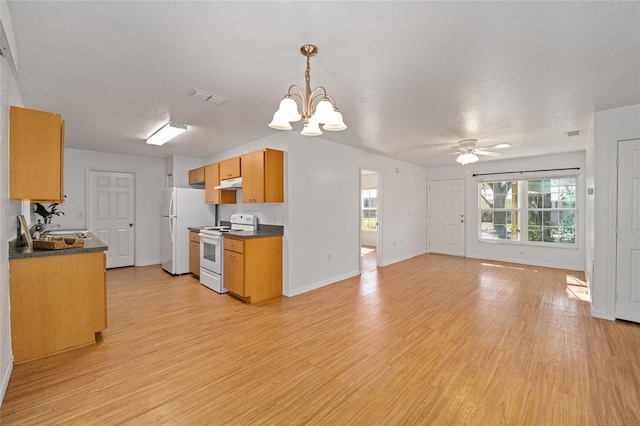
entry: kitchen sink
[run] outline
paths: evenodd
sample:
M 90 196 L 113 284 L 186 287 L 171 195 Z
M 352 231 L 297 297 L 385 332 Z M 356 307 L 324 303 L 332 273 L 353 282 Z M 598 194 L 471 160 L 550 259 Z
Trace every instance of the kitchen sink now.
M 45 235 L 59 236 L 63 236 L 71 238 L 87 238 L 86 236 L 89 232 L 88 230 L 84 229 L 79 229 L 75 230 L 57 230 L 45 232 Z

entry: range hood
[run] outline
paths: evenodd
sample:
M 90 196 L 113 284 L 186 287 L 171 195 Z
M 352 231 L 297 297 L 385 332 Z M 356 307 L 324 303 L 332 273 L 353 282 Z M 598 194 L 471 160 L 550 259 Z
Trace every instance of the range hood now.
M 235 178 L 223 180 L 220 181 L 220 185 L 217 186 L 213 189 L 220 190 L 234 190 L 241 189 L 242 187 L 242 177 L 237 177 L 239 178 Z

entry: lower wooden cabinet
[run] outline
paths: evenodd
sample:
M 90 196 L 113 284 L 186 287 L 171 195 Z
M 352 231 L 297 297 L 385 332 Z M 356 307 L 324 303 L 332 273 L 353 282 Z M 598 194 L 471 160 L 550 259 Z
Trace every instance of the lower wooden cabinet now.
M 107 328 L 106 283 L 106 257 L 104 252 L 90 252 L 81 254 L 56 255 L 9 260 L 12 346 L 15 362 L 18 363 L 40 358 L 75 347 L 95 343 L 96 333 Z
M 199 278 L 200 272 L 200 237 L 198 232 L 194 231 L 190 231 L 189 252 L 189 264 L 190 272 Z
M 277 236 L 260 238 L 240 239 L 224 236 L 224 285 L 231 293 L 248 302 L 253 303 L 282 295 L 282 236 Z

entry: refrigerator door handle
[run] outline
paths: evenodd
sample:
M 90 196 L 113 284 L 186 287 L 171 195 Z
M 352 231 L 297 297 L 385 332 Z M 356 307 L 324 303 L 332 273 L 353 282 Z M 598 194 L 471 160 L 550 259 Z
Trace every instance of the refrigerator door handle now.
M 175 215 L 173 205 L 174 205 L 174 201 L 175 191 L 172 191 L 171 198 L 170 197 L 168 216 L 170 216 L 171 217 Z
M 175 216 L 170 216 L 169 219 L 169 230 L 170 240 L 173 245 L 174 242 L 174 238 L 173 227 Z

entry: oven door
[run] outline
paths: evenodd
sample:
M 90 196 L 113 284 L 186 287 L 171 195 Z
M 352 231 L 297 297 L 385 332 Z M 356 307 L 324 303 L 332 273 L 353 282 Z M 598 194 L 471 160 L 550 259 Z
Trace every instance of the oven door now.
M 201 268 L 208 270 L 216 274 L 222 274 L 222 254 L 223 250 L 222 245 L 222 236 L 200 233 L 200 264 Z

